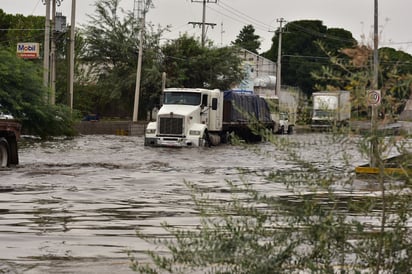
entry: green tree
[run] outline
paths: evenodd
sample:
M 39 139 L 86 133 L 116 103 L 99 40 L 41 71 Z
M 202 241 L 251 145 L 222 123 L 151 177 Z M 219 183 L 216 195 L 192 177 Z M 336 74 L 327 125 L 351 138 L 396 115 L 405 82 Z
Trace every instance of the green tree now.
M 139 42 L 138 38 L 139 28 L 138 24 L 132 13 L 125 13 L 119 6 L 120 0 L 104 0 L 96 2 L 96 14 L 90 17 L 90 23 L 86 26 L 84 34 L 86 43 L 86 51 L 82 61 L 91 68 L 90 75 L 94 76 L 91 85 L 96 85 L 96 89 L 90 89 L 97 91 L 92 95 L 96 106 L 94 110 L 103 114 L 127 117 L 131 117 L 134 99 L 136 78 L 136 71 L 138 56 L 138 48 Z M 150 33 L 146 32 L 145 39 L 141 89 L 142 99 L 140 102 L 140 111 L 139 116 L 146 115 L 152 95 L 153 90 L 159 94 L 161 89 L 161 74 L 159 54 L 158 55 L 160 34 L 163 30 L 159 29 Z
M 2 29 L 2 31 L 0 31 L 0 46 L 3 47 L 4 47 L 9 44 L 8 41 L 7 35 L 7 31 L 4 31 L 10 29 L 11 23 L 11 19 L 12 15 L 6 14 L 1 8 L 0 10 L 0 29 Z
M 20 14 L 13 15 L 4 13 L 5 12 L 0 8 L 0 47 L 5 47 L 11 50 L 15 50 L 18 42 L 32 42 L 43 43 L 44 39 L 44 28 L 45 20 L 44 16 L 24 16 Z
M 320 71 L 322 66 L 330 66 L 329 56 L 326 54 L 324 49 L 329 52 L 334 56 L 345 58 L 339 52 L 340 49 L 351 47 L 357 44 L 351 33 L 342 29 L 332 28 L 327 28 L 320 20 L 303 20 L 286 23 L 282 37 L 282 84 L 294 86 L 298 86 L 306 95 L 310 95 L 315 89 L 316 82 L 311 75 L 312 72 Z M 273 42 L 271 49 L 262 55 L 274 61 L 277 60 L 279 40 L 279 29 L 272 40 Z M 320 46 L 321 43 L 324 47 L 323 50 Z
M 379 52 L 381 84 L 384 88 L 385 96 L 385 101 L 387 101 L 387 107 L 384 111 L 385 113 L 399 115 L 403 110 L 407 101 L 411 95 L 412 55 L 407 53 L 390 48 L 379 48 Z
M 259 36 L 255 34 L 255 28 L 251 25 L 247 25 L 242 28 L 242 29 L 236 39 L 232 44 L 239 47 L 250 51 L 257 54 L 261 44 Z
M 107 109 L 114 108 L 115 113 L 122 113 L 121 117 L 130 115 L 132 107 L 135 78 L 132 72 L 136 70 L 137 56 L 137 48 L 138 42 L 135 30 L 136 24 L 132 16 L 124 16 L 123 10 L 119 6 L 120 1 L 116 0 L 104 0 L 96 2 L 96 15 L 90 15 L 89 25 L 85 27 L 86 51 L 84 60 L 91 69 L 91 75 L 95 75 L 93 81 L 96 86 L 98 93 L 94 94 L 94 99 L 96 108 L 94 111 L 104 114 Z
M 45 138 L 49 136 L 70 135 L 74 134 L 72 117 L 70 111 L 65 106 L 51 106 L 45 103 L 47 91 L 43 85 L 42 76 L 42 68 L 31 61 L 23 60 L 16 57 L 15 54 L 5 50 L 0 50 L 0 60 L 3 60 L 0 64 L 0 105 L 7 110 L 16 118 L 22 122 L 24 132 Z
M 322 66 L 320 71 L 311 72 L 311 75 L 316 82 L 315 88 L 319 90 L 336 90 L 343 89 L 351 91 L 352 108 L 356 117 L 366 117 L 370 111 L 367 102 L 366 94 L 372 89 L 371 84 L 373 80 L 373 76 L 370 69 L 372 67 L 371 58 L 373 50 L 365 46 L 360 46 L 341 50 L 341 54 L 345 54 L 347 58 L 334 57 L 325 51 L 330 57 L 331 66 Z M 382 93 L 383 103 L 380 111 L 389 118 L 402 112 L 406 103 L 410 96 L 411 92 L 412 75 L 410 71 L 410 64 L 412 56 L 406 53 L 397 51 L 389 48 L 381 48 L 379 51 L 380 64 L 379 69 L 379 88 Z
M 18 42 L 35 42 L 43 44 L 44 40 L 44 34 L 45 16 L 24 16 L 20 14 L 13 15 L 7 14 L 0 10 L 0 24 L 2 31 L 0 31 L 0 47 L 6 48 L 11 51 L 15 51 Z M 56 48 L 56 104 L 67 104 L 67 59 L 67 55 L 69 36 L 68 38 L 69 32 L 55 32 L 54 37 Z M 43 62 L 43 58 L 30 61 L 37 63 L 40 67 Z
M 168 78 L 167 85 L 177 87 L 194 87 L 227 89 L 235 83 L 239 82 L 243 75 L 240 58 L 237 49 L 233 47 L 223 47 L 219 48 L 211 46 L 207 47 L 202 47 L 199 42 L 195 38 L 184 35 L 177 39 L 166 44 L 162 48 L 162 53 L 164 57 L 163 65 Z

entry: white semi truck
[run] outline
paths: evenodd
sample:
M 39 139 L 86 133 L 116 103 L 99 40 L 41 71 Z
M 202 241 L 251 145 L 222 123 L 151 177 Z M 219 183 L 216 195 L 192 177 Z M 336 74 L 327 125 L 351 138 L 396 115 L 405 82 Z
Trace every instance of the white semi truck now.
M 226 142 L 231 132 L 248 141 L 259 141 L 261 137 L 258 131 L 264 128 L 273 130 L 275 126 L 271 118 L 269 107 L 264 99 L 255 94 L 230 91 L 221 91 L 217 89 L 181 88 L 169 88 L 164 90 L 163 95 L 163 105 L 159 110 L 156 117 L 156 121 L 148 123 L 145 133 L 145 146 L 163 146 L 180 147 L 217 145 Z
M 325 129 L 334 127 L 347 126 L 349 125 L 351 114 L 351 110 L 350 95 L 349 91 L 325 91 L 321 92 L 316 92 L 312 94 L 313 102 L 313 113 L 311 121 L 311 129 Z

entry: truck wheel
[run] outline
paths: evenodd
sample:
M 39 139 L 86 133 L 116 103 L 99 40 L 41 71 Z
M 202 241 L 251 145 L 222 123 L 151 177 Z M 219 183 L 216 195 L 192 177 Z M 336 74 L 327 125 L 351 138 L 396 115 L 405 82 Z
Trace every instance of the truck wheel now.
M 293 134 L 293 126 L 289 126 L 288 129 L 287 133 L 289 134 Z
M 203 135 L 204 147 L 209 147 L 211 146 L 211 142 L 209 136 L 209 134 L 207 130 L 206 129 Z
M 229 143 L 229 139 L 230 135 L 229 132 L 224 132 L 220 135 L 221 141 L 221 143 L 225 144 Z
M 212 133 L 214 134 L 209 134 L 209 138 L 211 145 L 216 146 L 217 146 L 221 143 L 221 139 L 220 135 L 216 134 Z
M 0 167 L 3 168 L 8 166 L 9 164 L 9 148 L 7 140 L 3 138 L 0 138 Z

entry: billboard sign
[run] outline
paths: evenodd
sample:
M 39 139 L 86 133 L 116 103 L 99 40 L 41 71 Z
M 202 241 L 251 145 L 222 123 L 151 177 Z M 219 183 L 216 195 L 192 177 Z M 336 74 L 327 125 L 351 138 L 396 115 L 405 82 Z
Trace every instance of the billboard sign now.
M 18 43 L 17 46 L 17 56 L 24 59 L 35 59 L 39 58 L 39 52 L 40 44 L 38 43 Z

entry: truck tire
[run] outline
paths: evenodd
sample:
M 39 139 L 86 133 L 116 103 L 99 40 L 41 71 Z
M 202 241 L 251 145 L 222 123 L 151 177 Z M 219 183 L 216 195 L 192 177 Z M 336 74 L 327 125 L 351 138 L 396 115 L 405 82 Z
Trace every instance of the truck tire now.
M 209 139 L 211 143 L 211 145 L 216 146 L 218 146 L 221 142 L 221 138 L 219 134 L 211 133 L 209 133 Z
M 9 146 L 7 140 L 4 138 L 0 138 L 0 168 L 3 168 L 9 166 Z
M 209 136 L 209 134 L 207 130 L 205 130 L 203 135 L 203 139 L 204 147 L 211 147 L 211 142 Z
M 17 140 L 14 136 L 14 138 L 10 138 L 8 139 L 9 151 L 9 165 L 17 165 L 19 164 L 18 149 Z
M 287 132 L 290 136 L 291 133 L 292 135 L 294 131 L 293 126 L 289 126 Z

